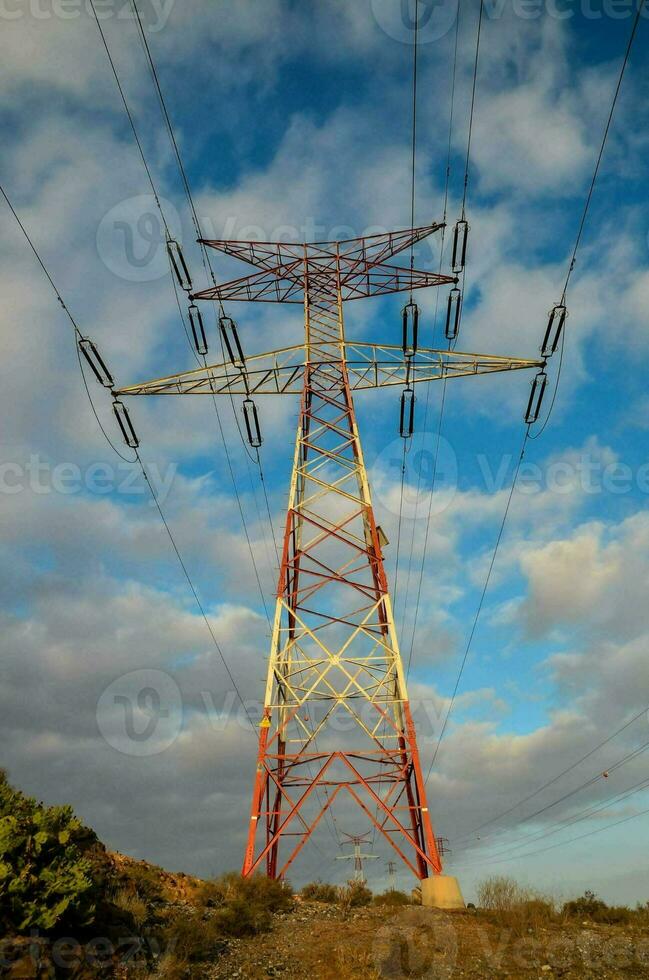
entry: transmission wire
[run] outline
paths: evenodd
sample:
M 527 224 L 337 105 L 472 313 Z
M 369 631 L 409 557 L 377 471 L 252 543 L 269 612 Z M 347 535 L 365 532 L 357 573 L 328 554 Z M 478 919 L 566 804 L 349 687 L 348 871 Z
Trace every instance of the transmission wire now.
M 223 663 L 255 734 L 256 730 L 219 644 L 211 627 L 190 576 L 172 534 L 138 451 L 135 448 L 135 460 L 125 460 L 129 462 L 138 462 L 142 471 L 143 477 L 151 493 L 159 514 L 204 620 L 208 628 L 211 637 Z M 0 192 L 5 200 L 46 277 L 50 283 L 61 306 L 65 312 L 74 330 L 76 340 L 85 339 L 78 326 L 76 321 L 60 293 L 53 279 L 27 231 L 12 204 L 3 186 L 0 184 Z M 80 358 L 79 363 L 86 392 L 92 408 L 101 430 L 109 444 L 122 459 L 126 459 L 113 445 L 98 417 L 84 374 Z
M 494 863 L 499 862 L 506 862 L 523 858 L 535 856 L 568 844 L 577 842 L 581 840 L 615 827 L 649 813 L 649 808 L 644 810 L 603 826 L 558 843 L 526 853 L 520 854 L 507 858 L 494 859 Z M 491 860 L 486 857 L 485 861 Z
M 91 6 L 99 32 L 142 162 L 144 166 L 167 237 L 170 238 L 169 229 L 148 162 L 122 85 L 103 30 L 95 9 L 94 0 L 91 0 Z M 266 619 L 270 628 L 270 618 L 253 550 L 225 436 L 214 394 L 212 396 L 219 430 L 248 548 Z M 182 176 L 197 234 L 201 237 L 196 211 L 187 179 L 155 69 L 141 23 L 138 19 L 145 47 L 166 123 Z M 170 267 L 172 284 L 182 326 L 197 363 L 208 369 L 206 357 L 197 354 L 191 341 L 183 313 L 173 272 Z M 213 283 L 215 278 L 210 266 Z M 258 456 L 258 464 L 261 470 L 261 463 Z M 253 497 L 257 503 L 253 487 Z
M 476 40 L 472 85 L 466 156 L 462 203 L 461 212 L 461 218 L 465 220 L 465 208 L 469 177 L 470 155 L 474 116 L 478 67 L 481 33 L 484 5 L 484 0 L 480 0 L 480 4 Z
M 413 36 L 412 69 L 411 124 L 411 166 L 410 227 L 412 239 L 410 247 L 410 280 L 409 303 L 413 303 L 414 237 L 416 189 L 417 116 L 418 37 L 419 23 L 419 0 L 414 0 L 415 22 Z M 403 515 L 403 505 L 406 458 L 411 440 L 409 436 L 403 440 L 398 522 L 393 593 L 393 614 L 396 618 L 396 606 L 398 590 L 399 562 Z M 372 850 L 375 844 L 379 806 L 377 801 L 374 821 L 372 823 Z M 381 738 L 385 737 L 387 722 L 384 718 L 381 730 Z M 380 778 L 377 784 L 377 794 L 379 798 L 383 782 Z M 409 363 L 406 378 L 406 387 L 409 383 Z M 408 579 L 410 574 L 411 553 L 408 571 Z
M 581 810 L 555 822 L 550 828 L 534 834 L 520 837 L 508 842 L 507 846 L 488 857 L 482 858 L 480 863 L 505 860 L 509 854 L 513 854 L 518 850 L 531 844 L 555 835 L 565 829 L 591 817 L 609 807 L 633 796 L 649 787 L 649 777 L 645 777 L 624 790 L 612 796 L 608 796 L 604 800 L 589 804 Z
M 640 0 L 631 30 L 606 123 L 595 166 L 589 187 L 579 225 L 561 296 L 560 305 L 565 306 L 568 287 L 576 262 L 577 253 L 580 246 L 585 225 L 613 117 L 625 72 L 646 0 Z M 549 421 L 553 411 L 558 391 L 564 358 L 565 332 L 565 326 L 562 332 L 560 358 L 552 398 L 547 415 L 541 427 L 531 438 L 536 439 L 542 435 Z
M 417 627 L 422 588 L 426 554 L 432 511 L 432 498 L 434 492 L 447 386 L 447 375 L 442 381 L 442 394 L 437 433 L 436 447 L 425 535 L 419 577 L 406 676 L 409 678 Z M 458 0 L 454 46 L 453 64 L 451 76 L 451 86 L 448 135 L 443 212 L 443 224 L 441 236 L 438 273 L 441 273 L 443 261 L 451 168 L 451 153 L 454 109 L 461 0 Z M 417 495 L 410 550 L 411 560 L 414 549 L 415 527 L 419 505 L 419 494 L 421 486 L 421 471 L 420 469 L 417 491 Z M 439 290 L 437 290 L 432 335 L 432 345 L 434 346 L 439 304 Z M 431 385 L 429 383 L 426 387 L 426 396 L 424 422 L 425 431 L 428 418 Z M 409 593 L 410 574 L 406 586 L 406 599 Z M 405 611 L 403 625 L 405 630 Z
M 216 287 L 216 280 L 207 249 L 203 241 L 197 212 L 194 203 L 189 183 L 179 150 L 153 58 L 145 35 L 136 0 L 131 0 L 131 5 L 135 13 L 141 39 L 145 50 L 167 128 L 178 165 L 193 219 L 194 225 L 203 257 L 203 263 Z M 225 453 L 242 519 L 245 535 L 252 553 L 250 542 L 237 489 L 231 462 L 226 444 L 215 395 L 211 393 L 219 429 L 223 442 Z M 279 556 L 270 511 L 260 454 L 257 449 L 256 460 L 259 471 L 275 549 L 279 562 Z M 232 395 L 230 391 L 230 400 L 234 417 L 244 449 L 249 454 L 237 416 Z M 262 593 L 262 600 L 267 619 L 270 627 L 270 620 Z M 253 557 L 256 578 L 261 589 L 256 563 Z M 219 297 L 219 308 L 222 315 L 225 313 L 222 302 Z M 221 337 L 221 346 L 223 351 L 223 342 Z M 226 360 L 223 352 L 224 364 Z
M 590 186 L 566 278 L 562 299 L 564 299 L 575 261 L 604 149 L 623 76 L 637 30 L 644 1 L 642 0 L 638 8 L 625 54 L 603 138 Z M 526 429 L 521 450 L 503 520 L 497 540 L 494 553 L 467 645 L 456 684 L 425 782 L 427 782 L 435 762 L 455 698 L 468 653 L 475 631 L 500 542 L 511 502 L 527 441 L 530 436 L 530 425 Z M 479 49 L 484 0 L 481 0 L 474 67 L 471 105 L 462 211 L 463 217 L 469 172 L 470 145 L 473 121 Z M 546 418 L 543 428 L 548 423 Z
M 546 788 L 555 783 L 566 774 L 572 771 L 629 727 L 649 710 L 649 706 L 646 706 L 628 721 L 618 729 L 601 741 L 575 762 L 547 781 L 540 787 L 500 813 L 479 825 L 460 838 L 460 840 L 468 839 L 481 830 L 499 820 L 536 796 Z
M 446 731 L 451 712 L 454 705 L 462 676 L 472 644 L 488 588 L 511 505 L 520 469 L 523 459 L 528 439 L 529 427 L 526 429 L 503 516 L 490 562 L 477 609 L 473 621 L 451 698 L 424 784 L 427 783 L 435 763 L 443 737 Z

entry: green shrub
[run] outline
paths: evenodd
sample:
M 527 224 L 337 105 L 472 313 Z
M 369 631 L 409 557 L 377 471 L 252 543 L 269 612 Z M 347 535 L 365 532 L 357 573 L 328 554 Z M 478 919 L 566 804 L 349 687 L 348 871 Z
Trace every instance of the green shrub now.
M 201 885 L 197 894 L 197 901 L 204 905 L 219 908 L 235 902 L 241 901 L 256 910 L 269 912 L 288 911 L 293 908 L 293 892 L 290 885 L 259 874 L 245 878 L 233 871 Z
M 246 936 L 252 936 L 270 929 L 272 920 L 270 910 L 250 904 L 240 897 L 230 901 L 214 913 L 214 920 L 224 935 L 237 937 Z
M 308 901 L 312 901 L 326 903 L 334 903 L 338 901 L 339 895 L 338 888 L 331 884 L 320 881 L 315 881 L 304 886 L 301 891 L 302 898 Z
M 208 960 L 220 954 L 224 949 L 226 945 L 221 923 L 214 918 L 206 917 L 199 913 L 183 913 L 171 920 L 163 935 L 163 942 L 168 953 L 178 960 L 196 962 Z
M 293 908 L 293 893 L 289 886 L 262 876 L 244 878 L 235 873 L 228 873 L 212 881 L 202 883 L 197 892 L 196 900 L 203 910 L 195 912 L 184 912 L 173 917 L 164 931 L 162 939 L 167 950 L 180 962 L 199 962 L 212 959 L 224 950 L 227 937 L 253 936 L 266 931 L 272 926 L 272 912 L 285 911 Z
M 614 925 L 624 925 L 630 923 L 637 916 L 628 906 L 607 906 L 606 908 L 597 912 L 593 917 L 596 922 Z
M 627 924 L 635 918 L 641 917 L 639 909 L 635 912 L 626 906 L 608 906 L 605 902 L 598 898 L 594 892 L 587 890 L 583 896 L 565 903 L 562 910 L 565 915 L 570 917 L 589 918 L 593 921 L 604 924 Z
M 563 906 L 563 911 L 567 916 L 584 917 L 592 917 L 597 913 L 606 909 L 606 904 L 598 898 L 594 892 L 587 890 L 583 895 L 576 899 L 566 902 Z
M 389 890 L 380 895 L 375 895 L 373 899 L 373 904 L 384 906 L 403 906 L 411 904 L 411 898 L 405 893 L 398 890 Z
M 47 932 L 70 925 L 82 926 L 92 922 L 95 909 L 96 890 L 93 885 L 92 864 L 88 854 L 89 848 L 97 843 L 94 834 L 82 825 L 68 806 L 48 807 L 12 788 L 8 782 L 5 773 L 0 771 L 0 902 L 6 926 L 20 932 L 35 928 Z
M 163 901 L 163 891 L 160 877 L 161 869 L 154 865 L 143 863 L 128 862 L 120 871 L 120 877 L 124 887 L 137 893 L 139 897 L 147 903 L 155 904 Z

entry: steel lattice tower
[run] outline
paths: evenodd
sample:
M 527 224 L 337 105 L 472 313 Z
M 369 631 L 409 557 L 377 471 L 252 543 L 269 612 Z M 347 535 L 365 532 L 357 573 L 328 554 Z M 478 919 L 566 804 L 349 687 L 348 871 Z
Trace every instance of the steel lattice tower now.
M 352 799 L 418 879 L 441 873 L 442 865 L 431 821 L 383 559 L 383 534 L 376 524 L 351 391 L 538 366 L 538 361 L 419 348 L 405 357 L 401 346 L 349 343 L 345 337 L 343 304 L 353 299 L 455 283 L 457 278 L 390 265 L 386 260 L 443 227 L 434 225 L 340 242 L 305 244 L 206 241 L 202 244 L 244 260 L 260 268 L 258 273 L 194 294 L 192 300 L 249 301 L 304 304 L 304 341 L 302 345 L 183 373 L 123 389 L 122 395 L 179 394 L 301 394 L 301 401 L 283 546 L 243 875 L 263 869 L 272 878 L 283 877 L 319 823 L 341 795 Z

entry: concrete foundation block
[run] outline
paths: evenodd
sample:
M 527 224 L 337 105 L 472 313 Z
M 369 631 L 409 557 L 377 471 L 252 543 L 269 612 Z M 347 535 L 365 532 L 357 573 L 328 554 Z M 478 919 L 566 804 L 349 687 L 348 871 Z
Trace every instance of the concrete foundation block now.
M 420 885 L 422 906 L 450 910 L 465 908 L 465 904 L 458 881 L 455 877 L 444 875 L 432 875 L 431 877 L 421 880 Z

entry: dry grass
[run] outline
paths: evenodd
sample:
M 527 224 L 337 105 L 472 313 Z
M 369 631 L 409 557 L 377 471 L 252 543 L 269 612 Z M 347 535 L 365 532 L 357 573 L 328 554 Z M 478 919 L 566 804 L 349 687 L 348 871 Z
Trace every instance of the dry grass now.
M 199 962 L 214 959 L 226 949 L 223 924 L 217 917 L 207 917 L 197 912 L 188 912 L 175 916 L 165 930 L 164 943 L 168 951 L 177 959 L 184 962 Z M 246 928 L 248 921 L 242 921 L 240 935 L 254 935 L 253 931 Z
M 522 886 L 511 877 L 493 876 L 482 881 L 477 888 L 480 907 L 489 913 L 493 921 L 500 925 L 510 927 L 518 934 L 533 931 L 550 923 L 559 924 L 585 920 L 604 925 L 636 925 L 641 926 L 649 924 L 649 908 L 645 905 L 633 910 L 626 906 L 609 906 L 590 891 L 586 891 L 583 896 L 561 904 L 552 897 Z
M 398 907 L 411 905 L 413 900 L 404 892 L 397 890 L 388 890 L 381 894 L 374 895 L 373 902 L 376 905 Z
M 362 980 L 385 980 L 384 975 L 377 969 L 372 952 L 348 947 L 341 947 L 336 950 L 336 958 L 340 978 L 362 978 Z
M 124 912 L 130 917 L 137 928 L 140 929 L 145 925 L 149 917 L 149 908 L 146 901 L 138 894 L 130 889 L 122 887 L 113 892 L 110 896 L 111 903 L 117 908 Z
M 493 876 L 483 880 L 478 886 L 478 900 L 481 908 L 489 913 L 492 921 L 501 926 L 509 928 L 517 935 L 524 935 L 530 932 L 537 932 L 540 927 L 561 921 L 566 916 L 559 908 L 557 901 L 552 897 L 522 886 L 512 878 L 501 876 Z
M 184 980 L 188 976 L 189 966 L 188 961 L 171 952 L 167 952 L 161 957 L 156 966 L 155 972 L 148 974 L 146 980 L 177 980 Z
M 373 896 L 371 890 L 361 883 L 350 879 L 346 886 L 339 887 L 339 893 L 338 902 L 344 917 L 347 917 L 352 909 L 369 905 L 372 901 Z

